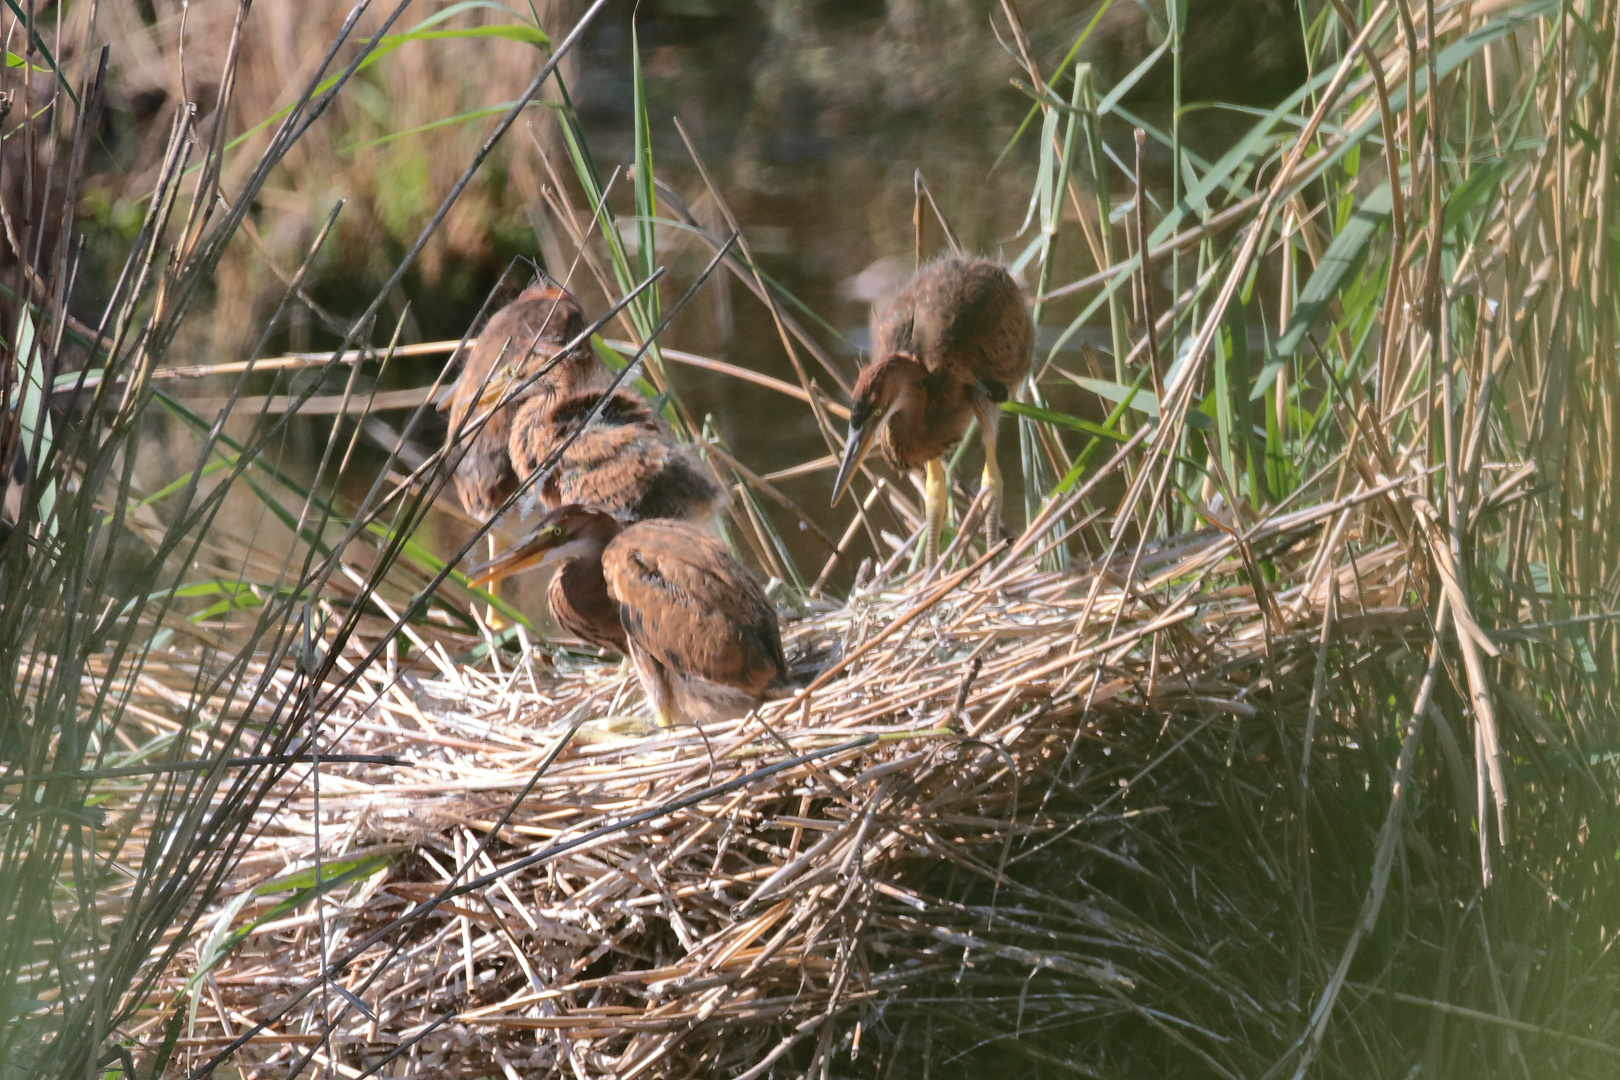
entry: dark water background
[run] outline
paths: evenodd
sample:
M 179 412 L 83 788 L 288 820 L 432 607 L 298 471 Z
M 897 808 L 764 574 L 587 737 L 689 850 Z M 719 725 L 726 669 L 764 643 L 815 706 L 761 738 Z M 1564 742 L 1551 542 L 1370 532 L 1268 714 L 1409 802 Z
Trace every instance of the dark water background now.
M 920 169 L 966 248 L 1010 262 L 1035 238 L 1024 224 L 1034 183 L 1039 123 L 997 164 L 1032 102 L 1009 81 L 1028 77 L 1007 47 L 1003 9 L 977 0 L 644 0 L 610 5 L 563 69 L 601 176 L 631 162 L 633 150 L 632 32 L 639 35 L 656 170 L 718 232 L 721 220 L 673 126 L 675 116 L 686 126 L 764 269 L 828 324 L 800 315 L 850 383 L 863 357 L 869 311 L 911 270 L 913 173 Z M 1183 100 L 1266 105 L 1305 78 L 1298 10 L 1285 0 L 1191 0 L 1183 63 Z M 491 220 L 486 257 L 434 276 L 413 272 L 383 315 L 410 307 L 404 341 L 460 337 L 514 258 L 532 258 L 562 277 L 574 254 L 544 206 L 528 204 L 526 228 Z M 708 418 L 739 460 L 766 475 L 829 453 L 808 407 L 775 392 L 725 377 L 674 365 L 671 380 L 691 415 Z M 675 320 L 663 342 L 797 382 L 767 309 L 722 270 Z M 1163 40 L 1145 5 L 1115 0 L 1083 53 L 1104 92 Z M 1018 8 L 1044 72 L 1053 69 L 1099 6 L 1030 0 Z M 670 269 L 662 293 L 666 307 L 678 298 L 711 254 L 705 244 L 668 227 L 659 231 L 659 261 Z M 311 295 L 338 317 L 354 317 L 376 293 L 382 275 L 350 271 L 315 275 Z M 1188 111 L 1183 132 L 1188 145 L 1211 159 L 1254 120 L 1231 109 Z M 782 481 L 779 487 L 836 537 L 850 517 L 849 505 L 829 510 L 831 470 Z M 1169 128 L 1171 63 L 1167 55 L 1122 102 L 1145 121 Z M 294 473 L 309 473 L 332 428 L 330 419 L 298 418 L 277 453 Z M 1058 240 L 1052 283 L 1064 283 L 1096 270 L 1072 223 Z M 815 576 L 827 549 L 783 511 L 769 507 L 806 575 Z M 554 125 L 544 116 L 509 133 L 525 153 L 550 152 L 559 172 L 569 172 Z M 276 335 L 269 348 L 330 348 L 337 335 L 304 317 Z M 438 360 L 395 363 L 382 388 L 422 386 L 437 376 Z M 1047 388 L 1053 406 L 1096 418 L 1099 404 L 1058 378 Z M 1002 464 L 1009 481 L 1009 525 L 1021 521 L 1016 440 L 1008 424 Z M 1048 305 L 1038 339 L 1048 344 L 1079 310 L 1080 298 Z M 457 546 L 466 528 L 448 515 L 434 515 L 426 539 L 442 552 Z M 1161 201 L 1169 191 L 1168 155 L 1151 149 L 1147 183 Z M 1105 134 L 1123 162 L 1133 154 L 1129 124 L 1111 119 Z M 590 315 L 607 300 L 582 271 L 570 280 Z M 415 431 L 423 449 L 443 438 L 442 415 L 431 415 Z M 584 3 L 562 0 L 548 14 L 554 28 L 571 25 Z M 378 268 L 390 268 L 401 238 L 379 238 Z M 1069 344 L 1106 342 L 1106 316 Z M 630 184 L 622 182 L 611 200 L 618 214 L 630 214 Z M 944 251 L 942 233 L 929 221 L 928 254 Z M 833 380 L 805 359 L 823 389 L 841 399 Z M 285 394 L 309 375 L 252 390 Z M 1132 196 L 1116 169 L 1115 204 Z M 1058 362 L 1079 371 L 1079 352 L 1068 352 Z M 369 464 L 382 465 L 381 448 L 369 443 Z M 399 426 L 407 415 L 393 412 L 382 419 Z M 342 392 L 340 375 L 321 391 Z

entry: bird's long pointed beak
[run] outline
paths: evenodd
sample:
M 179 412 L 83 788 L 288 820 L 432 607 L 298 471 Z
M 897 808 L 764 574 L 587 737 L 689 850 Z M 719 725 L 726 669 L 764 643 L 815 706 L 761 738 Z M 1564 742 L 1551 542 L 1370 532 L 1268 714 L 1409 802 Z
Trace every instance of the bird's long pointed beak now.
M 558 537 L 548 527 L 534 532 L 490 561 L 469 569 L 468 584 L 474 587 L 481 587 L 495 580 L 511 576 L 521 571 L 543 564 L 556 549 Z
M 870 451 L 881 424 L 879 418 L 873 417 L 864 424 L 858 425 L 852 423 L 841 463 L 835 482 L 831 505 L 836 506 L 849 486 L 858 467 Z

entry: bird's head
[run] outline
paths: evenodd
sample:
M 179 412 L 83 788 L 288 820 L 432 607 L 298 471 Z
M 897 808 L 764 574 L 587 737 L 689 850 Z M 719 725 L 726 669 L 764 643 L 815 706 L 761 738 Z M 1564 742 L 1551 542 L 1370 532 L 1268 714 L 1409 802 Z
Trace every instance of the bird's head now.
M 548 565 L 574 558 L 600 556 L 603 548 L 621 529 L 620 523 L 607 512 L 577 504 L 569 504 L 546 514 L 529 534 L 512 547 L 486 563 L 471 569 L 468 576 L 470 585 L 477 587 L 534 567 Z
M 832 503 L 836 505 L 848 487 L 858 467 L 870 451 L 879 432 L 894 414 L 920 400 L 923 380 L 927 373 L 922 363 L 907 353 L 893 353 L 874 362 L 861 371 L 852 395 L 848 437 L 834 488 Z
M 557 283 L 547 281 L 527 289 L 519 295 L 515 303 L 537 305 L 542 341 L 567 342 L 578 336 L 585 328 L 586 324 L 581 307 L 569 291 Z

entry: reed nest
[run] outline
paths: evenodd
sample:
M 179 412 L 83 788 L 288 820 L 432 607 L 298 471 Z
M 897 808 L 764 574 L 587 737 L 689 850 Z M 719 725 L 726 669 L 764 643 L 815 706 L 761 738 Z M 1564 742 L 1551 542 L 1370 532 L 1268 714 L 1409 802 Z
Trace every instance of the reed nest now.
M 957 1025 L 1038 1062 L 1066 1064 L 1042 1048 L 1041 1030 L 1063 1018 L 1142 1025 L 1149 1041 L 1204 1058 L 1234 1022 L 1278 1035 L 1301 1022 L 1295 1004 L 1252 1000 L 1242 989 L 1241 955 L 1226 970 L 1138 916 L 1129 898 L 1161 905 L 1134 854 L 1144 846 L 1219 844 L 1220 818 L 1198 794 L 1210 775 L 1269 769 L 1280 753 L 1278 716 L 1305 717 L 1329 597 L 1343 607 L 1337 631 L 1368 645 L 1397 640 L 1411 621 L 1396 587 L 1408 564 L 1395 544 L 1332 563 L 1316 545 L 1323 521 L 1357 512 L 1349 501 L 1274 519 L 1243 537 L 1213 530 L 1143 553 L 1130 594 L 1117 587 L 1127 564 L 1047 573 L 1030 553 L 1004 563 L 988 557 L 879 584 L 783 625 L 789 657 L 820 672 L 793 697 L 735 722 L 635 737 L 595 721 L 638 709 L 640 689 L 623 667 L 598 661 L 450 666 L 427 678 L 379 671 L 327 719 L 328 745 L 354 755 L 394 755 L 410 763 L 326 762 L 293 766 L 253 819 L 254 842 L 234 868 L 195 950 L 185 950 L 162 980 L 136 1040 L 155 1048 L 200 961 L 209 967 L 203 999 L 179 1041 L 192 1067 L 239 1039 L 242 1075 L 307 1055 L 355 1078 L 393 1061 L 403 1075 L 762 1076 L 787 1055 L 797 1071 L 838 1054 L 877 1069 L 921 1040 L 927 1015 L 954 1001 Z M 1256 553 L 1294 566 L 1293 586 L 1209 588 L 1210 581 L 1241 575 Z M 319 908 L 292 906 L 311 889 L 318 850 L 326 884 Z M 1325 712 L 1318 745 L 1336 736 Z

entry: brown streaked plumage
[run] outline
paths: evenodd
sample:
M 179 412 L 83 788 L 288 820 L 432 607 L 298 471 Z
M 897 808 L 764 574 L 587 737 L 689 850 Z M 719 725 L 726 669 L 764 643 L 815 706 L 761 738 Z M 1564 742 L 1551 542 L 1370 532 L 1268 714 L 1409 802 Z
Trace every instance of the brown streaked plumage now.
M 690 523 L 658 519 L 623 526 L 605 511 L 572 504 L 548 513 L 525 540 L 473 574 L 474 582 L 553 562 L 563 563 L 547 595 L 558 624 L 595 644 L 628 651 L 661 726 L 739 717 L 763 701 L 785 694 L 787 672 L 776 613 L 758 584 L 715 537 Z M 613 637 L 612 623 L 617 620 L 620 638 Z
M 726 494 L 709 469 L 688 447 L 682 446 L 637 393 L 621 389 L 611 394 L 599 413 L 569 442 L 569 437 L 590 415 L 601 397 L 597 391 L 526 402 L 513 419 L 508 451 L 518 476 L 524 477 L 539 467 L 556 446 L 567 445 L 537 489 L 542 504 L 551 510 L 574 502 L 607 511 L 625 524 L 659 517 L 705 523 L 726 503 Z
M 569 535 L 561 538 L 554 531 L 560 523 L 549 514 L 527 538 L 496 560 L 517 559 L 521 567 L 554 562 L 559 566 L 547 588 L 547 601 L 554 620 L 563 631 L 603 650 L 629 656 L 628 640 L 615 601 L 609 596 L 601 563 L 602 551 L 621 532 L 621 524 L 610 515 L 592 511 L 568 518 Z M 525 550 L 538 541 L 540 557 L 535 563 L 523 562 Z
M 440 407 L 449 411 L 449 439 L 460 435 L 463 449 L 455 464 L 453 479 L 459 500 L 470 515 L 488 518 L 511 496 L 521 479 L 509 458 L 509 435 L 514 415 L 527 401 L 565 396 L 606 386 L 610 377 L 587 344 L 576 349 L 492 414 L 480 430 L 463 431 L 464 424 L 476 420 L 482 406 L 493 406 L 509 388 L 548 368 L 560 347 L 578 336 L 587 325 L 579 305 L 563 287 L 550 283 L 528 289 L 491 318 L 469 350 L 464 367 Z
M 983 428 L 985 452 L 984 485 L 991 491 L 987 522 L 998 522 L 1003 486 L 995 455 L 1000 405 L 1030 374 L 1034 330 L 1017 284 L 1006 270 L 992 261 L 949 256 L 924 266 L 874 322 L 873 362 L 861 372 L 852 397 L 849 437 L 834 489 L 833 504 L 841 498 L 861 461 L 879 438 L 888 461 L 901 471 L 925 467 L 930 553 L 935 550 L 944 512 L 945 474 L 941 459 L 962 437 L 975 416 Z

